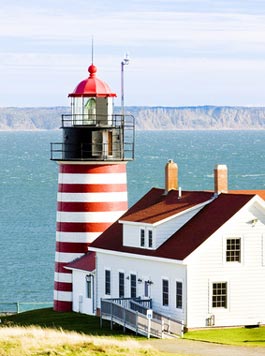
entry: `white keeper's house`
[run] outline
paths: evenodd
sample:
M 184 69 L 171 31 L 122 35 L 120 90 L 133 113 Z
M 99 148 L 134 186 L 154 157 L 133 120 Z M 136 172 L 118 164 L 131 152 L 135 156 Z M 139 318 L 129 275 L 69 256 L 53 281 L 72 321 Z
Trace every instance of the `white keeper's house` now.
M 212 326 L 232 326 L 265 324 L 265 191 L 229 191 L 227 184 L 227 168 L 223 165 L 216 165 L 214 172 L 214 191 L 182 191 L 178 186 L 178 167 L 173 161 L 168 161 L 165 170 L 165 188 L 153 188 L 94 241 L 89 247 L 88 253 L 67 265 L 67 269 L 72 271 L 73 295 L 73 310 L 84 314 L 98 314 L 101 307 L 101 299 L 116 298 L 139 298 L 152 301 L 152 310 L 182 322 L 186 328 L 200 328 Z

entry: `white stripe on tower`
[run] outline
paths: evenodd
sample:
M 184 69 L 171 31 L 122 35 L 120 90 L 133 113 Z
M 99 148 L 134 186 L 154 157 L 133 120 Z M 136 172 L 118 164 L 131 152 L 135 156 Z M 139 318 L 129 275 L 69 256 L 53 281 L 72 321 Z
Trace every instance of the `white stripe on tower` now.
M 127 193 L 127 185 L 126 162 L 111 164 L 107 163 L 99 164 L 60 164 L 57 206 L 57 221 L 56 244 L 54 289 L 54 310 L 59 311 L 72 311 L 72 284 L 71 271 L 64 268 L 67 264 L 87 252 L 90 243 L 104 231 L 126 211 L 128 206 Z

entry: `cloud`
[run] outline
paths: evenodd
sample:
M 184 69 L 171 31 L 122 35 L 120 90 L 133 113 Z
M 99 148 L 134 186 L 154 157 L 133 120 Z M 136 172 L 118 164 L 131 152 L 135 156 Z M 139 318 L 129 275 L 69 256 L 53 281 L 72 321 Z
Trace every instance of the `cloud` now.
M 105 11 L 101 13 L 92 4 L 87 12 L 80 12 L 76 10 L 72 13 L 66 9 L 59 14 L 55 11 L 45 11 L 41 8 L 23 6 L 8 7 L 0 15 L 0 37 L 6 37 L 37 39 L 42 42 L 58 42 L 76 42 L 81 45 L 88 44 L 90 39 L 93 34 L 98 46 L 122 47 L 125 43 L 129 46 L 162 46 L 168 43 L 175 43 L 184 48 L 204 47 L 219 43 L 223 45 L 237 42 L 237 46 L 244 47 L 247 39 L 247 44 L 264 44 L 265 15 L 259 15 L 223 12 L 203 12 L 198 15 L 198 10 L 182 11 L 169 11 L 163 10 L 157 11 L 146 11 L 146 4 L 141 11 L 137 10 L 131 11 L 127 9 L 118 11 L 116 6 L 116 11 Z M 161 1 L 152 2 L 162 5 Z M 171 2 L 167 0 L 166 4 L 168 7 Z
M 252 86 L 253 95 L 259 96 L 261 79 L 265 74 L 265 6 L 263 1 L 254 0 L 250 3 L 237 0 L 225 1 L 214 1 L 176 0 L 157 0 L 147 1 L 133 0 L 129 2 L 118 0 L 111 3 L 106 0 L 92 2 L 85 0 L 67 1 L 63 0 L 27 1 L 11 0 L 7 2 L 3 0 L 0 11 L 0 39 L 1 43 L 0 66 L 1 81 L 0 86 L 0 94 L 4 92 L 10 80 L 18 78 L 16 91 L 27 90 L 31 92 L 43 81 L 42 93 L 56 91 L 65 93 L 76 85 L 78 81 L 87 76 L 87 68 L 91 60 L 91 36 L 94 35 L 95 61 L 99 69 L 98 75 L 119 90 L 120 84 L 120 64 L 123 54 L 128 51 L 131 57 L 131 63 L 126 70 L 126 81 L 132 83 L 128 89 L 131 98 L 136 104 L 147 99 L 143 91 L 150 93 L 147 100 L 153 104 L 158 100 L 170 101 L 169 95 L 164 94 L 159 87 L 153 88 L 152 80 L 161 81 L 161 88 L 178 91 L 178 96 L 183 101 L 202 100 L 207 103 L 207 97 L 214 101 L 212 90 L 206 87 L 215 88 L 218 81 L 223 89 L 230 79 L 235 93 L 246 78 L 246 85 Z M 223 100 L 233 100 L 233 94 L 226 95 L 225 90 L 218 90 L 216 94 L 222 95 Z M 142 83 L 139 89 L 135 83 L 136 79 Z M 204 86 L 205 94 L 201 93 L 200 86 Z M 26 90 L 27 80 L 31 85 Z M 58 85 L 53 89 L 55 81 Z M 181 87 L 186 97 L 181 93 Z

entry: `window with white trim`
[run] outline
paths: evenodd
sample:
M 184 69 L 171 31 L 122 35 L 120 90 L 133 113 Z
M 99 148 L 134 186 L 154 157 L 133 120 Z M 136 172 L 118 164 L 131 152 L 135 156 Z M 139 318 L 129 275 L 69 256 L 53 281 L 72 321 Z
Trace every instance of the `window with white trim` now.
M 176 308 L 182 309 L 183 292 L 183 287 L 182 282 L 178 282 L 177 280 L 176 285 Z
M 164 306 L 168 306 L 169 304 L 169 281 L 165 279 L 163 279 L 162 282 L 162 305 Z
M 125 276 L 123 272 L 119 272 L 119 298 L 123 298 L 125 294 Z
M 230 238 L 226 239 L 226 262 L 241 262 L 241 239 L 239 238 Z
M 144 285 L 144 295 L 145 297 L 149 297 L 149 285 L 150 285 L 147 280 L 146 282 L 145 280 Z
M 145 246 L 145 230 L 144 229 L 140 229 L 140 246 L 143 247 Z
M 89 274 L 90 275 L 86 275 L 86 297 L 89 299 L 93 298 L 92 297 L 92 285 L 93 285 L 92 283 L 93 275 Z
M 227 282 L 216 282 L 212 284 L 212 307 L 215 308 L 227 308 Z
M 136 276 L 135 274 L 131 274 L 130 277 L 130 284 L 131 294 L 131 298 L 136 298 L 137 294 Z
M 148 230 L 148 247 L 151 248 L 153 247 L 153 231 L 152 230 Z
M 106 295 L 110 295 L 111 293 L 111 271 L 109 270 L 105 270 L 105 293 Z

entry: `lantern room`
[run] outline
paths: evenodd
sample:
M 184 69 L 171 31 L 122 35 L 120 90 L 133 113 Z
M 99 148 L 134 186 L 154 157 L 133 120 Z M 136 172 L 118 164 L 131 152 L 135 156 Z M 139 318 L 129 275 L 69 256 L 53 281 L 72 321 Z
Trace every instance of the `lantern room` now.
M 71 114 L 66 115 L 62 115 L 63 143 L 52 143 L 51 150 L 51 159 L 58 161 L 72 160 L 73 161 L 87 160 L 104 161 L 130 160 L 134 158 L 134 118 L 132 115 L 114 114 L 114 106 L 113 99 L 116 95 L 105 82 L 96 77 L 97 68 L 93 63 L 88 67 L 89 77 L 78 84 L 73 92 L 68 95 L 71 99 Z
M 73 122 L 74 125 L 93 125 L 98 124 L 98 125 L 111 123 L 113 111 L 113 97 L 116 97 L 116 94 L 112 92 L 109 86 L 103 81 L 96 77 L 97 67 L 93 64 L 88 67 L 89 77 L 78 84 L 73 93 L 70 93 L 69 96 L 71 99 L 71 110 Z

